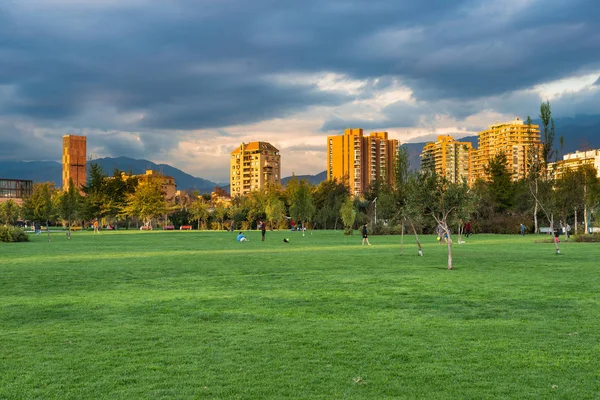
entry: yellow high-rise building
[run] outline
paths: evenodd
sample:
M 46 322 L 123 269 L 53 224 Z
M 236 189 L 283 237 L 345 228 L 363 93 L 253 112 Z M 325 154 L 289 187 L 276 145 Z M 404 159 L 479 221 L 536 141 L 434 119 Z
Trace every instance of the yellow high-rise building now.
M 63 191 L 67 191 L 69 188 L 69 181 L 72 180 L 76 188 L 81 189 L 86 183 L 86 136 L 68 135 L 63 135 L 63 142 L 62 167 L 62 187 Z
M 429 170 L 447 178 L 450 182 L 459 183 L 465 180 L 470 183 L 472 144 L 469 142 L 459 142 L 449 135 L 438 136 L 436 142 L 430 142 L 425 145 L 420 156 L 421 160 L 421 171 Z
M 266 186 L 267 183 L 279 183 L 281 178 L 280 174 L 281 168 L 281 158 L 278 149 L 269 143 L 256 141 L 258 142 L 243 143 L 231 153 L 230 160 L 230 192 L 232 197 L 239 196 L 258 190 Z
M 373 132 L 368 136 L 364 136 L 362 129 L 346 129 L 343 135 L 327 137 L 327 179 L 347 180 L 351 193 L 355 196 L 361 196 L 377 179 L 389 184 L 393 184 L 394 163 L 399 143 L 397 139 L 388 139 L 388 132 Z
M 564 155 L 562 160 L 549 164 L 549 171 L 555 179 L 559 179 L 568 171 L 573 171 L 578 169 L 580 166 L 591 165 L 596 169 L 598 178 L 600 175 L 600 150 L 588 150 L 586 151 L 578 151 Z
M 509 172 L 511 171 L 513 180 L 518 180 L 526 177 L 529 171 L 530 163 L 534 157 L 541 157 L 541 146 L 539 126 L 534 124 L 528 125 L 517 117 L 515 120 L 508 122 L 491 125 L 487 130 L 478 133 L 478 149 L 472 152 L 471 183 L 478 179 L 487 179 L 485 172 L 485 168 L 489 165 L 489 161 L 494 157 L 502 153 L 506 154 Z

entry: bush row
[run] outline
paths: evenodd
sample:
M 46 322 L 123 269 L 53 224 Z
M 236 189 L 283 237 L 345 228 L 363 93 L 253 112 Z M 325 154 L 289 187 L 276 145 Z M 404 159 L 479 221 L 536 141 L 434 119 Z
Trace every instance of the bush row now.
M 600 234 L 596 233 L 592 234 L 586 235 L 579 235 L 573 236 L 574 241 L 579 242 L 593 242 L 595 243 L 600 242 Z
M 0 226 L 0 242 L 25 242 L 29 241 L 28 235 L 23 229 L 15 227 L 9 226 Z

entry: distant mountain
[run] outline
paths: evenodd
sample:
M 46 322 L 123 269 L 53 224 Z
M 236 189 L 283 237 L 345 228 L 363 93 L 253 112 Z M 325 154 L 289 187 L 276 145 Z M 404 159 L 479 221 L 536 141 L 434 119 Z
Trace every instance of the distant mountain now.
M 134 159 L 126 157 L 119 157 L 117 158 L 102 158 L 90 161 L 99 164 L 107 175 L 112 175 L 115 168 L 126 172 L 130 172 L 134 174 L 142 174 L 149 169 L 155 170 L 165 175 L 173 177 L 179 190 L 197 190 L 201 193 L 211 193 L 217 183 L 190 175 L 176 168 L 166 164 L 157 164 L 147 160 L 141 159 Z
M 211 181 L 200 178 L 194 177 L 178 169 L 166 164 L 157 164 L 147 160 L 132 159 L 125 157 L 119 157 L 117 158 L 102 158 L 88 161 L 88 171 L 90 162 L 98 163 L 107 175 L 111 176 L 115 168 L 126 172 L 130 172 L 134 174 L 143 174 L 148 169 L 152 169 L 174 178 L 178 189 L 183 190 L 197 190 L 201 193 L 210 193 L 217 184 Z M 62 164 L 52 161 L 33 161 L 31 162 L 0 162 L 0 178 L 13 179 L 23 179 L 32 180 L 38 182 L 45 182 L 47 181 L 54 182 L 59 189 L 62 185 Z
M 0 178 L 7 179 L 15 179 L 32 180 L 38 182 L 54 182 L 60 188 L 62 184 L 62 166 L 60 163 L 53 161 L 33 161 L 29 162 L 19 161 L 0 161 Z
M 281 178 L 281 184 L 284 186 L 294 177 L 299 180 L 306 179 L 309 183 L 317 185 L 328 178 L 325 170 L 315 175 L 295 175 Z M 228 193 L 230 192 L 230 185 L 225 185 L 220 187 Z
M 295 177 L 296 178 L 300 181 L 300 180 L 304 179 L 308 182 L 314 185 L 318 185 L 319 184 L 327 179 L 327 175 L 326 171 L 323 171 L 315 175 L 296 175 L 283 178 L 281 180 L 282 185 L 285 186 L 291 179 Z

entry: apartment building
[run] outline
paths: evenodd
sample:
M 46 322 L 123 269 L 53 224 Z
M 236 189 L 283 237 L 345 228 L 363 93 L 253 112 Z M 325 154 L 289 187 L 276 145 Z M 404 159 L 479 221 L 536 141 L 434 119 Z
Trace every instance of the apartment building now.
M 508 167 L 512 174 L 513 180 L 518 180 L 526 177 L 529 171 L 532 158 L 541 156 L 541 150 L 540 131 L 538 125 L 527 125 L 517 117 L 512 121 L 492 125 L 486 130 L 479 132 L 478 143 L 478 150 L 472 150 L 471 183 L 478 179 L 487 179 L 485 169 L 492 158 L 502 153 L 506 155 L 508 163 Z
M 562 160 L 549 164 L 549 171 L 555 179 L 559 179 L 568 171 L 577 170 L 580 166 L 591 165 L 596 169 L 598 178 L 600 175 L 600 150 L 588 150 L 586 151 L 578 151 L 564 155 Z
M 69 188 L 69 182 L 71 178 L 74 185 L 80 190 L 86 183 L 86 156 L 86 136 L 68 135 L 63 135 L 62 162 L 62 187 L 63 191 L 67 191 Z
M 393 184 L 394 162 L 400 141 L 393 139 L 388 139 L 388 132 L 371 132 L 368 137 L 364 135 L 363 128 L 345 129 L 343 135 L 327 136 L 327 179 L 347 180 L 351 193 L 355 196 L 360 196 L 378 179 L 389 184 Z
M 279 183 L 281 178 L 281 157 L 277 148 L 267 142 L 256 141 L 247 144 L 243 143 L 231 153 L 230 160 L 230 192 L 232 197 L 245 195 L 253 191 L 260 190 L 269 183 Z
M 462 142 L 456 141 L 453 137 L 446 135 L 437 136 L 437 141 L 427 143 L 424 147 L 420 156 L 421 170 L 436 172 L 439 176 L 443 176 L 453 183 L 459 183 L 464 180 L 471 182 L 471 157 L 473 149 L 471 142 Z

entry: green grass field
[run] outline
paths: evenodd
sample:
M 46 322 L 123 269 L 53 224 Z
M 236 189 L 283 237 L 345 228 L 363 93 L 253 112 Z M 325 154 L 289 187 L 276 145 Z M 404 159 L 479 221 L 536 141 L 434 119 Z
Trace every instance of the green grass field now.
M 446 270 L 446 249 L 429 236 L 423 238 L 425 257 L 418 257 L 413 238 L 407 236 L 402 254 L 399 236 L 371 237 L 372 246 L 360 246 L 360 236 L 346 237 L 340 232 L 315 232 L 304 237 L 295 232 L 267 232 L 267 242 L 260 242 L 260 232 L 248 232 L 249 243 L 236 243 L 233 233 L 217 232 L 131 232 L 74 233 L 71 242 L 62 233 L 53 233 L 49 243 L 44 235 L 32 236 L 32 243 L 0 244 L 0 399 L 52 398 L 69 399 L 200 398 L 243 399 L 598 399 L 600 395 L 600 245 L 584 243 L 562 243 L 562 256 L 555 255 L 553 245 L 533 243 L 536 237 L 477 235 L 454 247 L 455 271 Z

